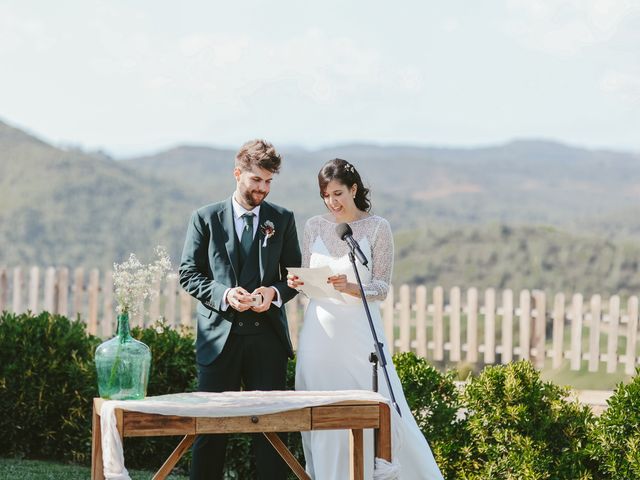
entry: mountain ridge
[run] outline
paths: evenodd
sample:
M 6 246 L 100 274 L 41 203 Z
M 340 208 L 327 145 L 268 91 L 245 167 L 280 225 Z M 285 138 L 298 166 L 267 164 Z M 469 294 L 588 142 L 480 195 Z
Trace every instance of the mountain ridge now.
M 397 239 L 398 279 L 409 282 L 421 280 L 452 282 L 456 278 L 470 282 L 493 281 L 510 268 L 530 273 L 531 277 L 555 285 L 579 285 L 580 279 L 562 272 L 570 270 L 588 279 L 592 260 L 578 252 L 593 249 L 616 252 L 593 264 L 594 272 L 607 272 L 606 285 L 617 288 L 625 284 L 634 289 L 633 270 L 638 253 L 631 245 L 640 240 L 640 154 L 578 148 L 553 141 L 520 139 L 501 145 L 476 149 L 403 146 L 332 146 L 310 151 L 294 147 L 280 148 L 284 160 L 281 173 L 275 177 L 269 200 L 294 209 L 300 236 L 306 219 L 325 210 L 317 187 L 317 172 L 325 161 L 338 156 L 355 164 L 372 192 L 373 212 L 389 219 Z M 228 197 L 235 187 L 232 171 L 235 150 L 190 144 L 180 145 L 151 154 L 116 160 L 101 153 L 56 147 L 28 133 L 0 121 L 0 265 L 61 265 L 105 268 L 135 252 L 144 258 L 158 243 L 167 246 L 174 263 L 178 263 L 190 212 L 202 205 Z M 518 245 L 530 242 L 541 256 L 563 252 L 555 267 L 541 274 L 539 258 L 528 265 L 528 249 L 512 248 L 513 260 L 500 255 L 500 238 L 489 225 L 504 225 L 518 233 L 504 238 Z M 493 258 L 492 247 L 500 264 L 491 266 L 484 258 Z M 546 235 L 548 227 L 562 231 L 563 235 Z M 574 262 L 589 261 L 585 269 Z

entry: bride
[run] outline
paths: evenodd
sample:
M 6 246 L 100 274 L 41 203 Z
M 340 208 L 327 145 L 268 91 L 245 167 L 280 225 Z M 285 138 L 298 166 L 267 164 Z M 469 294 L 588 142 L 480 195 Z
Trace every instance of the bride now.
M 364 187 L 360 175 L 353 165 L 343 159 L 334 159 L 324 165 L 318 175 L 320 193 L 329 213 L 311 218 L 304 227 L 303 254 L 303 267 L 316 267 L 329 266 L 335 274 L 327 279 L 342 295 L 344 301 L 311 298 L 305 314 L 297 351 L 296 390 L 336 390 L 371 389 L 371 365 L 368 358 L 374 343 L 348 254 L 350 248 L 335 232 L 337 224 L 347 222 L 353 231 L 353 236 L 368 260 L 370 270 L 357 264 L 379 340 L 383 343 L 391 385 L 402 414 L 395 428 L 394 442 L 401 444 L 401 448 L 394 448 L 394 461 L 400 464 L 400 479 L 443 479 L 430 450 L 409 409 L 385 339 L 378 304 L 387 296 L 393 265 L 393 239 L 389 224 L 384 218 L 370 214 L 369 190 Z M 349 478 L 349 438 L 346 430 L 304 431 L 302 436 L 307 473 L 317 480 L 341 480 Z M 365 458 L 373 458 L 372 434 L 365 438 Z M 287 284 L 294 289 L 303 285 L 299 278 L 290 273 Z M 389 392 L 380 371 L 379 392 L 389 398 Z M 365 478 L 373 478 L 373 462 L 366 462 Z

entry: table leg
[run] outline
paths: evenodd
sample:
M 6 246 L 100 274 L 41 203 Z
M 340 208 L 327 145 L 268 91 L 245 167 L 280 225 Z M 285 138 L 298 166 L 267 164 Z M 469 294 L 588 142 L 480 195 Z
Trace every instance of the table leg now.
M 153 477 L 152 480 L 164 480 L 170 473 L 173 469 L 184 453 L 193 443 L 195 439 L 195 435 L 186 435 L 181 441 L 158 471 Z
M 122 409 L 116 408 L 114 411 L 116 419 L 116 426 L 120 437 L 120 441 L 123 442 L 124 440 L 124 412 Z
M 392 462 L 391 433 L 391 428 L 390 407 L 386 404 L 380 404 L 379 428 L 375 430 L 375 443 L 376 457 Z
M 282 441 L 278 435 L 273 432 L 263 432 L 264 436 L 268 439 L 271 444 L 285 461 L 290 468 L 299 480 L 311 480 L 304 469 Z
M 103 463 L 101 437 L 101 431 L 100 418 L 94 403 L 92 410 L 92 450 L 91 473 L 91 480 L 104 480 Z
M 364 454 L 363 433 L 363 429 L 352 429 L 350 436 L 350 480 L 364 480 Z

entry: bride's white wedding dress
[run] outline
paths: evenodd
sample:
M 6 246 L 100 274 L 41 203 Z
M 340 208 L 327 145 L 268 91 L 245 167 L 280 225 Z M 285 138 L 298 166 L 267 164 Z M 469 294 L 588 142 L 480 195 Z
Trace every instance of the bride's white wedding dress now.
M 305 313 L 297 351 L 296 390 L 371 390 L 371 365 L 368 358 L 374 343 L 361 299 L 348 295 L 343 295 L 345 303 L 330 299 L 311 299 Z M 378 303 L 385 298 L 388 291 L 393 264 L 393 239 L 388 222 L 380 216 L 370 216 L 350 223 L 355 238 L 369 262 L 370 271 L 358 264 L 358 268 L 379 340 L 385 344 L 384 350 L 391 384 L 402 415 L 394 425 L 394 462 L 400 463 L 400 478 L 404 480 L 415 479 L 443 479 L 430 450 L 409 409 L 385 339 Z M 341 430 L 302 432 L 307 473 L 315 480 L 343 480 L 349 478 L 349 431 Z M 336 223 L 328 216 L 315 216 L 305 224 L 303 247 L 303 267 L 329 266 L 335 273 L 346 274 L 349 282 L 357 282 L 348 255 L 348 245 L 335 234 Z M 365 459 L 373 459 L 372 433 L 365 437 Z M 379 390 L 382 395 L 390 397 L 382 370 L 379 369 Z M 365 478 L 371 479 L 373 475 L 372 460 L 366 461 Z

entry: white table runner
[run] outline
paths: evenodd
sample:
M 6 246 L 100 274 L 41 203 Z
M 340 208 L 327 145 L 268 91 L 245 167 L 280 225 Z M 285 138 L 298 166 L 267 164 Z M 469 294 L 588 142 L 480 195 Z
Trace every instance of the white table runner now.
M 389 403 L 388 399 L 377 393 L 364 390 L 345 390 L 343 391 L 255 391 L 215 393 L 203 392 L 183 393 L 149 397 L 143 400 L 113 401 L 103 401 L 100 413 L 104 475 L 107 480 L 131 480 L 124 463 L 123 446 L 117 428 L 115 409 L 145 413 L 195 417 L 217 417 L 263 415 L 345 401 L 368 401 Z M 374 477 L 377 480 L 398 479 L 399 469 L 397 463 L 390 464 L 377 458 Z M 393 428 L 397 414 L 392 407 L 392 440 L 393 458 L 397 458 L 398 438 L 397 429 Z

